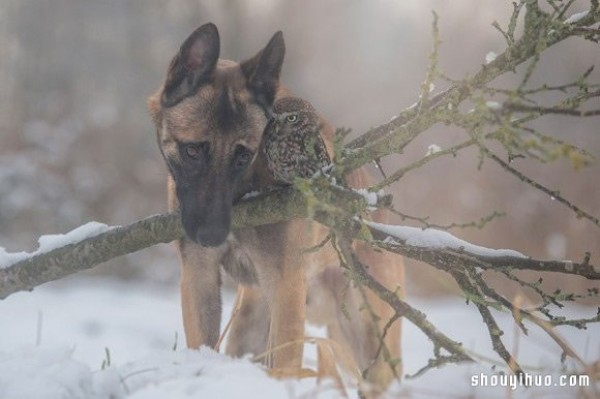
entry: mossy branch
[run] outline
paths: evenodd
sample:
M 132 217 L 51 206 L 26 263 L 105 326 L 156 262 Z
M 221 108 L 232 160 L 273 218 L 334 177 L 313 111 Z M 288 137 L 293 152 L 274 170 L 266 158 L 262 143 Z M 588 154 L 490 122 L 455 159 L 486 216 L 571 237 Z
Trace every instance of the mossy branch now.
M 123 227 L 118 227 L 75 243 L 33 256 L 4 268 L 0 264 L 0 300 L 18 291 L 30 290 L 41 284 L 63 278 L 67 276 L 87 269 L 116 257 L 135 252 L 160 243 L 168 243 L 183 236 L 183 230 L 178 212 L 152 216 Z M 259 197 L 251 198 L 235 207 L 232 217 L 233 229 L 290 220 L 304 215 L 305 201 L 302 194 L 290 188 L 269 193 L 266 198 Z
M 446 90 L 430 98 L 426 97 L 426 105 L 419 102 L 403 111 L 389 122 L 374 128 L 350 142 L 346 147 L 341 163 L 344 170 L 351 170 L 373 161 L 395 153 L 399 153 L 421 133 L 439 122 L 443 122 L 448 111 L 454 110 L 475 91 L 483 89 L 486 85 L 503 74 L 514 71 L 516 67 L 535 57 L 548 48 L 571 37 L 582 36 L 581 28 L 590 26 L 600 22 L 600 10 L 593 6 L 586 15 L 575 23 L 565 23 L 557 19 L 551 20 L 530 2 L 526 2 L 528 6 L 525 33 L 517 40 L 510 42 L 506 50 L 489 63 L 482 66 L 473 77 L 458 82 Z M 543 37 L 543 47 L 535 37 Z M 435 53 L 432 58 L 437 59 Z

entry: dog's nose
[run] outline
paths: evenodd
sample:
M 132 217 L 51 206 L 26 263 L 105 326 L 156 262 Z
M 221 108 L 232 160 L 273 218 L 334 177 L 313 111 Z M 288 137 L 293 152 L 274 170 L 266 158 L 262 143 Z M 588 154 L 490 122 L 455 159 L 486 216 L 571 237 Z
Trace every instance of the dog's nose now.
M 196 242 L 204 246 L 211 247 L 215 247 L 219 246 L 224 243 L 229 233 L 229 229 L 222 227 L 216 227 L 212 228 L 208 227 L 198 229 L 196 236 Z

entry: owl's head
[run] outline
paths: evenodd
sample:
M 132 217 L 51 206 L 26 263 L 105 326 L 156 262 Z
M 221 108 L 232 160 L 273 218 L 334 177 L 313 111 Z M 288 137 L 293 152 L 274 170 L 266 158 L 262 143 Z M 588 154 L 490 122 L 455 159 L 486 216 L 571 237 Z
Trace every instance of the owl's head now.
M 276 101 L 273 106 L 273 116 L 279 131 L 283 129 L 286 131 L 290 129 L 294 131 L 318 131 L 320 120 L 319 116 L 314 107 L 307 101 L 297 97 L 284 97 Z

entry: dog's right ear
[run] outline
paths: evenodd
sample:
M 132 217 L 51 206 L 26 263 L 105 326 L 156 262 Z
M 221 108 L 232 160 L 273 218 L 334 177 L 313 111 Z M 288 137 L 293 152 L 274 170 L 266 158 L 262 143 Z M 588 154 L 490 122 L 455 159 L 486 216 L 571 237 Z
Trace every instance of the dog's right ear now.
M 252 58 L 241 63 L 240 67 L 247 80 L 248 87 L 254 94 L 258 103 L 266 109 L 270 108 L 274 100 L 278 88 L 280 75 L 285 53 L 285 45 L 282 32 L 278 31 L 271 39 L 265 48 Z
M 208 23 L 196 29 L 186 40 L 181 46 L 179 53 L 173 59 L 169 67 L 166 80 L 161 98 L 161 102 L 164 107 L 169 107 L 176 104 L 185 98 L 196 93 L 201 84 L 209 80 L 213 75 L 220 53 L 220 43 L 219 34 L 216 26 L 212 23 Z

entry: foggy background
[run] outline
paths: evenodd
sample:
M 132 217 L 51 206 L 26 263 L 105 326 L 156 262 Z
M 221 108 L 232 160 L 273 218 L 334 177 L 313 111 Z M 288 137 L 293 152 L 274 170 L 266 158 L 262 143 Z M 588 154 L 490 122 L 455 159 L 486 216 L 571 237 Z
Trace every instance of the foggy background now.
M 166 210 L 166 169 L 159 153 L 145 99 L 162 83 L 168 64 L 188 35 L 199 25 L 213 21 L 221 32 L 221 57 L 236 60 L 248 59 L 264 46 L 276 30 L 283 30 L 287 48 L 282 80 L 298 95 L 310 101 L 337 126 L 351 128 L 356 135 L 385 122 L 417 100 L 431 48 L 431 10 L 438 11 L 441 40 L 440 68 L 456 80 L 477 71 L 490 50 L 500 54 L 505 46 L 503 38 L 490 24 L 495 20 L 506 27 L 512 8 L 511 2 L 493 0 L 363 1 L 351 0 L 255 1 L 64 0 L 0 0 L 0 245 L 12 251 L 35 249 L 38 235 L 65 232 L 90 220 L 122 225 Z M 592 251 L 592 263 L 599 263 L 600 228 L 574 217 L 569 210 L 487 162 L 478 170 L 478 154 L 473 149 L 455 158 L 443 158 L 407 175 L 393 187 L 396 208 L 410 215 L 430 216 L 433 223 L 470 222 L 497 210 L 508 214 L 482 229 L 456 230 L 452 233 L 477 244 L 518 250 L 535 257 L 582 260 L 585 251 Z M 597 165 L 575 172 L 565 160 L 546 165 L 519 159 L 514 166 L 596 216 L 600 215 L 600 169 Z M 171 246 L 161 245 L 96 268 L 90 274 L 173 284 L 178 278 L 177 256 Z M 544 54 L 540 67 L 531 84 L 571 82 L 600 59 L 597 45 L 570 39 Z M 545 117 L 534 126 L 584 148 L 596 155 L 600 154 L 599 118 L 583 120 L 567 117 Z M 389 172 L 424 155 L 431 143 L 445 148 L 466 138 L 464 132 L 438 125 L 408 147 L 406 153 L 383 161 L 384 168 Z M 426 265 L 410 262 L 408 292 L 430 295 L 453 287 Z M 493 84 L 507 87 L 518 78 L 507 75 Z M 581 284 L 581 280 L 554 281 L 563 287 Z M 572 12 L 584 10 L 588 2 L 581 2 Z M 437 82 L 436 91 L 443 89 L 445 84 Z M 598 71 L 591 78 L 600 81 Z

